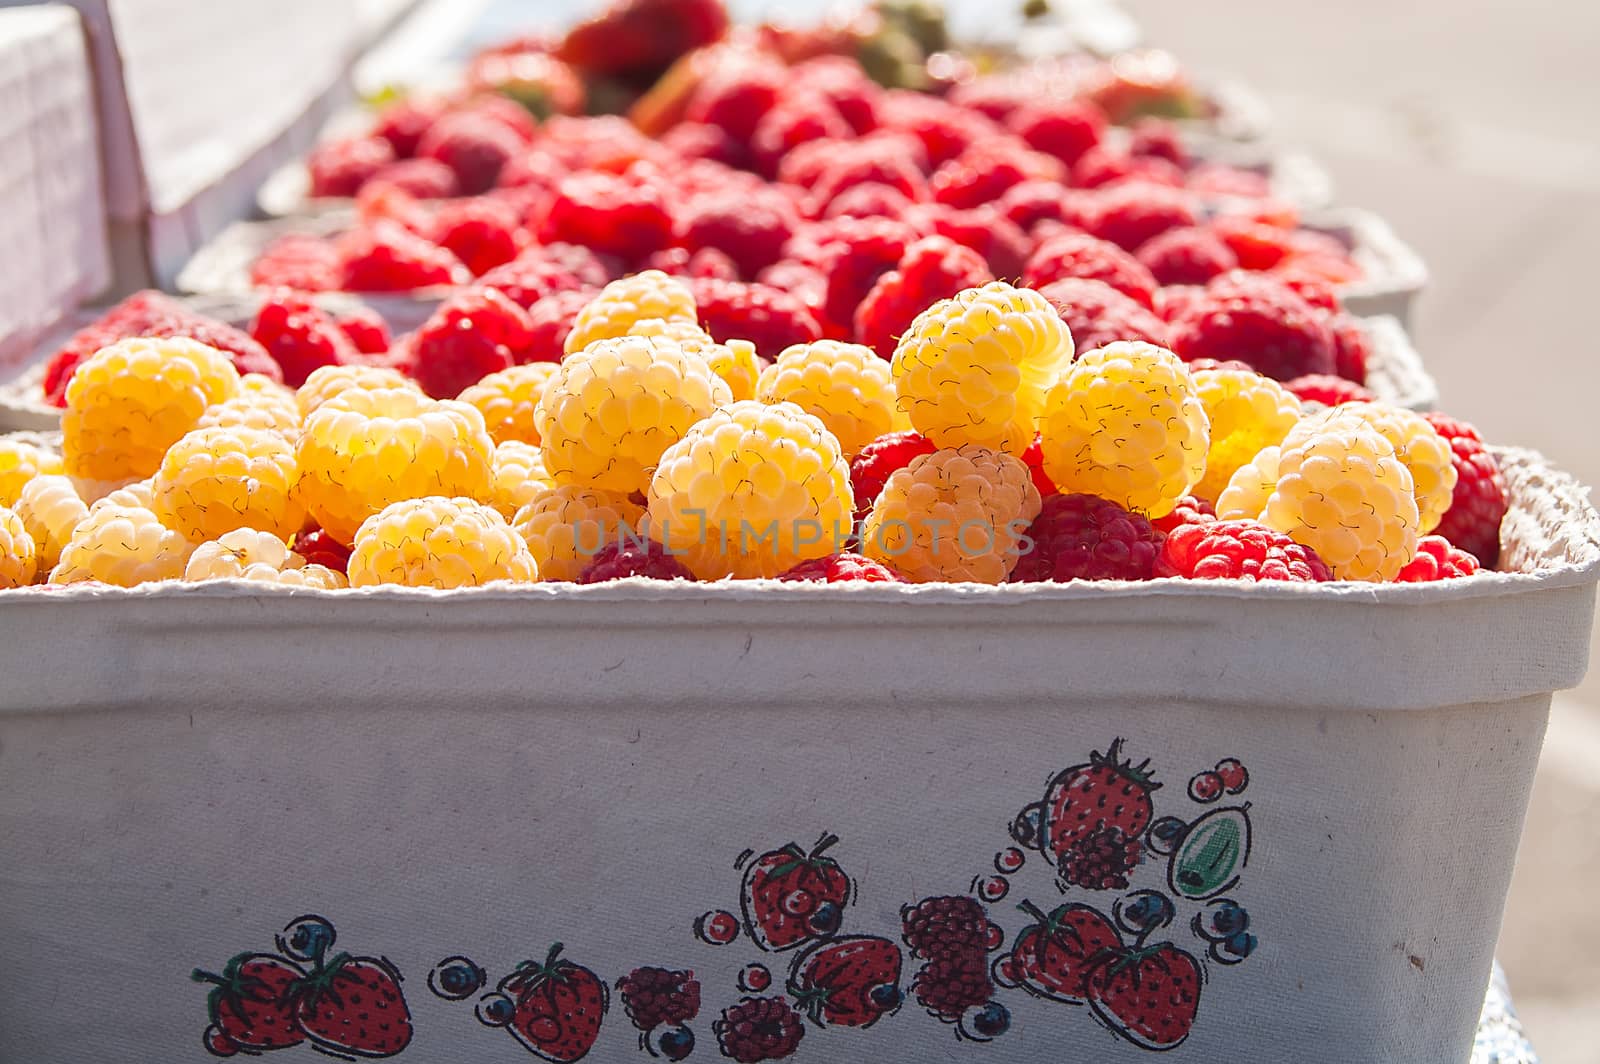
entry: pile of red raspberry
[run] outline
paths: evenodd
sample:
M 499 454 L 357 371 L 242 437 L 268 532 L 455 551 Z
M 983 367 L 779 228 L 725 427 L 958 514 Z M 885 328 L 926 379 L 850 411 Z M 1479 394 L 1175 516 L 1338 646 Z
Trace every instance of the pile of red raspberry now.
M 751 1064 L 788 1057 L 794 1053 L 806 1032 L 802 1018 L 782 996 L 768 997 L 748 997 L 725 1010 L 713 1026 L 722 1054 L 740 1064 Z
M 981 906 L 970 896 L 943 896 L 928 898 L 902 911 L 902 936 L 913 956 L 925 962 L 914 977 L 912 988 L 919 1004 L 929 1011 L 954 1023 L 966 1010 L 986 1004 L 996 991 L 988 967 L 990 924 Z
M 617 987 L 627 1014 L 639 1031 L 650 1032 L 663 1024 L 678 1025 L 686 1023 L 698 1016 L 702 989 L 692 972 L 642 966 L 618 980 Z

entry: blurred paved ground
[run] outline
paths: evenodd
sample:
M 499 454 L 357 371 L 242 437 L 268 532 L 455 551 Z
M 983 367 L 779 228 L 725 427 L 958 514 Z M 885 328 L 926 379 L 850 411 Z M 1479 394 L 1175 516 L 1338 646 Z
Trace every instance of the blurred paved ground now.
M 1326 5 L 1265 0 L 1128 0 L 1149 41 L 1168 45 L 1195 66 L 1234 74 L 1259 90 L 1275 110 L 1277 140 L 1310 148 L 1332 171 L 1341 200 L 1379 210 L 1428 262 L 1433 278 L 1414 325 L 1418 345 L 1441 384 L 1446 409 L 1478 424 L 1491 439 L 1536 446 L 1590 484 L 1599 483 L 1600 330 L 1594 328 L 1600 217 L 1600 7 L 1549 0 L 1518 3 L 1352 0 Z M 1600 1063 L 1600 917 L 1594 910 L 1600 855 L 1600 669 L 1582 689 L 1557 704 L 1500 945 L 1516 1003 L 1545 1064 Z

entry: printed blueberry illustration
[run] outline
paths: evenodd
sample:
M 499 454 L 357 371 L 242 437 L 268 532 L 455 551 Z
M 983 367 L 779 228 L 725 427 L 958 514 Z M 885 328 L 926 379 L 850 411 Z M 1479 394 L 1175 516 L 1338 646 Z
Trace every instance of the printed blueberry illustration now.
M 1258 944 L 1254 935 L 1249 932 L 1249 916 L 1246 910 L 1232 899 L 1220 898 L 1209 903 L 1206 909 L 1194 916 L 1191 926 L 1196 935 L 1208 943 L 1208 954 L 1213 961 L 1225 965 L 1239 964 L 1252 953 Z
M 479 992 L 487 982 L 487 974 L 467 957 L 455 956 L 441 961 L 429 972 L 428 985 L 433 994 L 446 1000 L 455 1001 L 463 1000 Z
M 609 1005 L 609 987 L 592 970 L 562 958 L 563 944 L 555 943 L 542 963 L 526 960 L 497 984 L 496 990 L 480 998 L 475 1013 L 486 1026 L 501 1027 L 538 1058 L 560 1064 L 580 1060 L 593 1048 Z
M 670 1060 L 682 1060 L 694 1050 L 695 1036 L 687 1024 L 698 1016 L 701 1004 L 701 986 L 692 971 L 640 966 L 617 981 L 617 988 L 626 1013 L 640 1033 L 640 1046 L 652 1055 L 658 1055 Z
M 796 1052 L 806 1032 L 803 1019 L 782 996 L 746 997 L 723 1011 L 713 1028 L 722 1055 L 742 1064 L 759 1064 L 764 1061 L 788 1058 Z
M 902 938 L 915 958 L 924 962 L 912 980 L 912 994 L 928 1014 L 956 1027 L 957 1037 L 984 1042 L 1009 1029 L 1010 1015 L 1002 1006 L 993 1010 L 996 987 L 990 974 L 988 954 L 1000 945 L 1001 938 L 981 904 L 970 896 L 929 897 L 902 909 Z
M 744 932 L 762 949 L 773 952 L 787 951 L 809 941 L 834 935 L 840 928 L 853 885 L 837 862 L 825 852 L 839 841 L 836 835 L 825 834 L 808 853 L 794 842 L 756 857 L 741 859 L 744 876 L 740 893 Z
M 278 954 L 252 953 L 236 955 L 218 976 L 196 968 L 190 978 L 214 985 L 207 1002 L 211 1023 L 202 1040 L 207 1050 L 216 1056 L 251 1055 L 308 1042 L 315 1048 L 333 1056 L 379 1058 L 394 1056 L 406 1048 L 412 1037 L 411 1017 L 402 992 L 400 972 L 385 958 L 341 953 L 328 957 L 337 936 L 333 925 L 323 917 L 308 914 L 293 921 L 274 939 Z
M 898 944 L 878 936 L 854 936 L 818 943 L 797 956 L 791 968 L 787 988 L 798 1010 L 819 1026 L 866 1028 L 898 1010 L 904 998 L 900 987 L 902 958 Z
M 1073 766 L 1057 774 L 1048 785 L 1044 800 L 1024 809 L 1013 822 L 1013 837 L 1020 846 L 1039 850 L 1055 866 L 1063 886 L 1095 890 L 1126 889 L 1129 873 L 1143 857 L 1140 839 L 1153 817 L 1151 794 L 1163 785 L 1152 780 L 1148 759 L 1137 765 L 1121 759 L 1122 739 L 1118 737 L 1103 754 L 1094 752 L 1087 763 Z

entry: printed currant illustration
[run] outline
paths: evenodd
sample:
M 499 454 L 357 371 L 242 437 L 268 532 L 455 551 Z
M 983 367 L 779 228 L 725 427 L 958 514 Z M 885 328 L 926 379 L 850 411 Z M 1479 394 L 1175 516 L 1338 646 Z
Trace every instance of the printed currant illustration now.
M 213 985 L 206 1001 L 210 1023 L 203 1033 L 203 1045 L 213 1056 L 255 1055 L 305 1044 L 328 1055 L 349 1059 L 390 1057 L 404 1050 L 412 1038 L 411 1016 L 402 991 L 400 973 L 387 958 L 340 953 L 328 956 L 337 938 L 333 925 L 321 916 L 307 915 L 293 921 L 275 938 L 276 953 L 241 952 L 229 960 L 219 974 L 196 968 L 191 974 L 192 980 Z
M 1073 1008 L 1135 1048 L 1160 1052 L 1180 1046 L 1195 1028 L 1208 973 L 1244 962 L 1258 946 L 1248 911 L 1237 898 L 1253 847 L 1248 801 L 1221 804 L 1244 793 L 1251 777 L 1236 757 L 1195 773 L 1174 800 L 1193 803 L 1181 816 L 1156 802 L 1165 792 L 1150 761 L 1125 756 L 1123 738 L 1050 776 L 1042 796 L 1009 820 L 1010 839 L 963 893 L 928 895 L 899 905 L 899 926 L 859 927 L 858 884 L 845 869 L 850 847 L 830 832 L 808 847 L 794 841 L 737 855 L 725 907 L 702 912 L 691 924 L 693 939 L 746 961 L 727 985 L 703 984 L 685 954 L 633 968 L 610 982 L 554 944 L 537 960 L 523 960 L 495 982 L 486 968 L 458 953 L 435 963 L 426 980 L 431 993 L 446 1001 L 467 1004 L 481 1025 L 501 1029 L 536 1059 L 564 1064 L 584 1059 L 599 1043 L 615 991 L 641 1054 L 678 1062 L 706 1046 L 738 1064 L 790 1059 L 808 1045 L 816 1059 L 835 1059 L 842 1048 L 832 1040 L 904 1015 L 932 1017 L 964 1043 L 986 1043 L 1009 1034 L 1040 1004 Z M 330 953 L 336 934 L 327 919 L 308 915 L 290 923 L 276 941 L 278 953 L 239 953 L 216 975 L 196 969 L 192 978 L 212 984 L 204 1046 L 215 1055 L 256 1054 L 302 1044 L 347 1059 L 394 1056 L 410 1044 L 412 1028 L 397 969 L 385 959 Z M 1021 888 L 1030 876 L 1057 896 L 1040 903 Z

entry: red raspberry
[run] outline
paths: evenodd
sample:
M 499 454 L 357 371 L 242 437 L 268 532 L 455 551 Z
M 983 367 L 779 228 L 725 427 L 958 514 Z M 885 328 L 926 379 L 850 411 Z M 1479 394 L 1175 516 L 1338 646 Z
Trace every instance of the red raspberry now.
M 1040 243 L 1027 261 L 1023 274 L 1023 284 L 1038 288 L 1063 278 L 1077 277 L 1101 280 L 1147 308 L 1152 306 L 1157 283 L 1149 270 L 1135 258 L 1115 245 L 1085 234 L 1065 232 L 1050 237 Z
M 1091 201 L 1083 191 L 1071 189 L 1058 182 L 1035 179 L 1023 182 L 1009 188 L 996 204 L 999 211 L 1020 228 L 1036 235 L 1035 227 L 1045 221 L 1057 222 L 1075 229 L 1082 229 L 1086 225 Z
M 648 540 L 641 546 L 629 541 L 620 541 L 601 548 L 588 563 L 578 578 L 577 583 L 592 584 L 633 577 L 640 577 L 661 580 L 695 580 L 693 574 L 671 553 L 665 547 L 653 540 Z
M 335 323 L 361 354 L 381 354 L 390 350 L 391 338 L 387 324 L 377 312 L 364 306 L 356 306 L 338 311 Z
M 1099 580 L 1149 580 L 1162 540 L 1144 516 L 1129 511 L 1109 500 L 1086 494 L 1056 494 L 1044 499 L 1041 511 L 1025 533 L 1033 546 L 1022 554 L 1010 578 L 1012 582 L 1063 582 L 1074 579 Z
M 910 159 L 887 148 L 888 141 L 860 144 L 833 154 L 830 164 L 811 185 L 814 209 L 822 212 L 845 190 L 863 184 L 887 185 L 913 201 L 925 201 L 929 196 L 928 180 Z M 814 142 L 818 144 L 844 144 L 849 142 Z
M 771 359 L 788 346 L 822 339 L 822 330 L 812 312 L 794 295 L 763 284 L 726 281 L 713 278 L 692 278 L 691 283 L 703 327 L 719 342 L 735 339 L 748 339 L 763 357 Z
M 916 458 L 933 453 L 938 449 L 930 440 L 913 431 L 892 432 L 879 437 L 864 447 L 851 462 L 850 473 L 855 509 L 859 517 L 871 508 L 890 476 Z
M 710 277 L 733 281 L 741 280 L 742 275 L 738 267 L 726 253 L 713 247 L 703 248 L 692 253 L 684 247 L 674 247 L 655 252 L 641 264 L 644 269 L 658 269 L 672 276 L 693 277 Z
M 746 997 L 737 1004 L 724 1010 L 713 1026 L 722 1054 L 740 1064 L 759 1064 L 764 1061 L 784 1059 L 793 1055 L 805 1034 L 805 1027 L 801 1017 L 781 995 L 763 998 Z
M 636 0 L 632 2 L 608 4 L 600 14 L 573 27 L 553 50 L 554 54 L 582 74 L 647 85 L 651 84 L 680 58 L 720 40 L 728 33 L 728 11 L 722 0 Z M 542 53 L 549 45 L 532 41 L 527 50 Z
M 1271 183 L 1264 174 L 1218 163 L 1201 163 L 1188 172 L 1186 186 L 1194 193 L 1204 199 L 1260 199 L 1271 195 Z
M 1151 116 L 1138 119 L 1132 127 L 1132 134 L 1129 145 L 1129 153 L 1138 158 L 1161 158 L 1182 169 L 1187 169 L 1192 160 L 1184 144 L 1181 131 L 1175 123 L 1167 119 Z
M 1026 180 L 1040 178 L 1057 181 L 1065 175 L 1063 169 L 1055 159 L 1014 144 L 1002 142 L 983 142 L 968 149 L 955 159 L 942 164 L 933 174 L 929 187 L 934 200 L 957 208 L 970 208 L 987 204 L 999 198 L 1006 190 Z
M 1270 269 L 1280 263 L 1289 253 L 1288 232 L 1284 229 L 1245 217 L 1225 214 L 1212 219 L 1209 226 L 1233 251 L 1242 269 L 1257 271 Z
M 342 270 L 337 249 L 332 242 L 321 237 L 299 234 L 287 234 L 274 240 L 262 251 L 250 268 L 250 283 L 256 287 L 284 287 L 302 291 L 335 291 L 341 286 Z
M 922 238 L 909 247 L 895 268 L 881 275 L 856 309 L 854 316 L 855 341 L 871 347 L 884 359 L 891 359 L 899 337 L 915 317 L 933 303 L 966 289 L 981 286 L 993 278 L 979 253 L 942 236 Z
M 1092 890 L 1120 890 L 1128 887 L 1128 874 L 1142 861 L 1142 843 L 1136 838 L 1131 838 L 1119 827 L 1103 827 L 1091 831 L 1063 853 L 1059 859 L 1061 878 L 1064 883 Z
M 1335 406 L 1343 403 L 1375 400 L 1376 396 L 1363 386 L 1341 376 L 1322 374 L 1309 374 L 1286 381 L 1284 387 L 1303 401 L 1320 403 L 1326 406 Z
M 1136 256 L 1162 285 L 1203 285 L 1218 276 L 1238 267 L 1238 261 L 1232 250 L 1211 230 L 1197 225 L 1172 229 L 1142 244 L 1136 251 Z
M 1192 495 L 1185 495 L 1177 503 L 1170 513 L 1151 522 L 1153 528 L 1164 535 L 1169 534 L 1177 528 L 1184 525 L 1208 524 L 1217 520 L 1215 510 L 1211 502 Z
M 1085 278 L 1065 278 L 1039 288 L 1040 294 L 1050 300 L 1071 332 L 1078 354 L 1120 340 L 1141 340 L 1161 346 L 1167 345 L 1168 325 L 1148 309 L 1102 282 Z
M 292 387 L 299 387 L 313 370 L 328 365 L 340 365 L 358 361 L 359 352 L 331 315 L 292 292 L 278 291 L 268 296 L 258 311 L 251 328 L 251 336 L 263 346 L 281 368 L 285 383 Z
M 417 199 L 444 199 L 459 195 L 459 184 L 453 170 L 438 161 L 430 159 L 408 159 L 395 162 L 385 167 L 370 179 L 370 183 L 385 183 L 398 188 Z
M 1252 521 L 1228 521 L 1181 525 L 1168 534 L 1155 567 L 1155 575 L 1161 577 L 1176 576 L 1191 579 L 1240 579 L 1252 581 L 1277 580 L 1296 582 L 1325 582 L 1333 579 L 1331 572 L 1315 551 L 1296 542 L 1287 535 Z
M 453 398 L 486 375 L 508 368 L 521 360 L 532 342 L 533 327 L 527 313 L 496 289 L 478 288 L 459 293 L 443 303 L 417 332 L 415 340 L 416 379 L 426 392 L 436 398 Z
M 922 143 L 929 165 L 936 167 L 956 158 L 975 144 L 1002 134 L 1002 128 L 981 114 L 951 106 L 948 102 L 916 92 L 892 91 L 886 94 L 879 114 L 884 126 L 909 133 Z
M 157 338 L 185 337 L 207 345 L 228 354 L 233 365 L 240 374 L 256 373 L 280 383 L 283 379 L 280 367 L 261 345 L 245 332 L 225 322 L 218 321 L 185 310 L 180 319 L 163 323 L 145 331 L 141 335 Z
M 832 198 L 823 213 L 824 218 L 847 217 L 879 217 L 893 219 L 901 218 L 911 205 L 911 201 L 900 190 L 888 185 L 872 182 L 848 187 Z
M 1107 123 L 1104 113 L 1091 102 L 1068 99 L 1062 99 L 1021 106 L 1006 117 L 1006 125 L 1034 149 L 1053 156 L 1070 168 L 1088 151 L 1104 139 Z
M 477 117 L 498 123 L 515 135 L 523 145 L 531 144 L 539 137 L 540 129 L 538 121 L 530 110 L 522 104 L 497 92 L 476 96 L 453 113 Z
M 530 328 L 528 345 L 517 355 L 517 363 L 546 362 L 559 362 L 564 356 L 564 345 L 578 314 L 597 294 L 594 288 L 560 290 L 538 300 L 527 310 Z
M 767 111 L 755 128 L 750 144 L 752 153 L 760 173 L 770 178 L 776 177 L 783 157 L 797 145 L 818 140 L 842 139 L 855 135 L 850 125 L 826 97 L 816 93 L 794 92 L 787 95 L 778 105 Z
M 325 531 L 320 528 L 315 528 L 310 531 L 297 533 L 294 538 L 292 550 L 304 557 L 308 564 L 318 564 L 342 573 L 346 572 L 351 551 L 350 546 L 340 543 Z
M 354 197 L 363 185 L 395 161 L 395 153 L 388 140 L 376 137 L 363 137 L 330 141 L 316 147 L 311 153 L 307 162 L 310 179 L 310 195 L 314 197 Z
M 491 200 L 478 198 L 460 200 L 442 206 L 434 217 L 432 235 L 434 242 L 452 252 L 476 276 L 481 276 L 496 267 L 515 259 L 529 237 L 510 208 Z
M 982 1005 L 993 997 L 994 987 L 988 966 L 986 951 L 979 949 L 961 949 L 941 954 L 923 966 L 913 978 L 912 990 L 919 1004 L 947 1021 L 953 1022 L 969 1009 Z
M 1272 279 L 1293 291 L 1314 308 L 1330 314 L 1337 314 L 1343 309 L 1335 286 L 1319 275 L 1305 272 L 1292 265 L 1284 265 L 1272 271 Z
M 659 143 L 675 155 L 687 160 L 703 160 L 714 161 L 730 167 L 742 168 L 751 162 L 751 154 L 748 147 L 717 126 L 691 122 L 682 122 L 662 134 Z
M 663 1024 L 680 1025 L 692 1020 L 700 1013 L 701 985 L 691 971 L 678 971 L 643 966 L 618 980 L 617 986 L 627 1014 L 637 1029 L 648 1032 Z
M 1497 565 L 1500 552 L 1500 528 L 1509 506 L 1508 494 L 1496 459 L 1486 448 L 1478 431 L 1469 424 L 1439 413 L 1425 413 L 1424 417 L 1448 440 L 1452 449 L 1452 462 L 1458 477 L 1451 504 L 1434 532 L 1473 554 L 1485 566 L 1492 569 Z
M 673 243 L 673 220 L 661 192 L 652 185 L 645 185 L 614 175 L 595 172 L 575 174 L 562 181 L 539 233 L 543 243 L 564 242 L 587 246 L 598 253 L 615 255 L 631 263 Z
M 420 201 L 400 187 L 387 182 L 372 182 L 363 187 L 356 199 L 356 228 L 373 225 L 379 222 L 389 222 L 425 238 L 432 230 L 433 207 Z
M 781 581 L 792 582 L 904 582 L 900 576 L 881 564 L 856 553 L 844 552 L 800 563 L 776 577 Z
M 418 147 L 419 157 L 437 160 L 447 166 L 455 173 L 459 189 L 464 195 L 477 195 L 495 187 L 502 170 L 509 161 L 525 149 L 525 142 L 502 122 L 479 114 L 463 113 L 445 116 L 435 123 L 423 137 Z
M 1194 226 L 1197 221 L 1197 215 L 1188 192 L 1140 181 L 1127 181 L 1102 189 L 1095 198 L 1089 214 L 1088 232 L 1134 253 L 1152 239 L 1172 230 Z
M 798 227 L 799 221 L 786 198 L 765 191 L 760 195 L 734 197 L 705 195 L 690 201 L 681 213 L 678 222 L 679 241 L 687 250 L 716 249 L 732 259 L 741 276 L 754 276 L 781 257 L 782 249 Z
M 540 147 L 563 160 L 572 171 L 593 170 L 621 174 L 641 160 L 666 159 L 658 145 L 623 117 L 615 115 L 575 118 L 557 115 L 545 123 Z
M 826 297 L 827 279 L 816 267 L 788 259 L 784 259 L 762 271 L 756 279 L 762 284 L 787 292 L 797 298 L 816 315 L 820 313 Z
M 1168 285 L 1156 290 L 1152 308 L 1159 318 L 1170 323 L 1174 321 L 1200 300 L 1205 294 L 1204 286 L 1197 285 Z
M 1359 280 L 1364 276 L 1362 269 L 1346 254 L 1331 255 L 1323 254 L 1305 254 L 1291 251 L 1290 255 L 1281 261 L 1272 272 L 1277 273 L 1293 272 L 1304 277 L 1316 277 L 1328 284 L 1343 285 Z
M 686 115 L 689 121 L 706 123 L 720 127 L 736 140 L 748 144 L 762 118 L 774 107 L 783 91 L 788 72 L 779 63 L 764 60 L 729 63 L 727 68 L 713 71 L 701 84 L 690 101 Z
M 1335 340 L 1324 315 L 1315 310 L 1291 290 L 1264 277 L 1235 273 L 1213 281 L 1191 307 L 1171 325 L 1171 348 L 1187 361 L 1205 358 L 1241 360 L 1262 374 L 1281 380 L 1333 372 L 1335 365 Z
M 590 255 L 590 263 L 577 272 L 559 258 L 559 249 L 569 245 L 553 245 L 530 248 L 514 260 L 497 267 L 483 275 L 479 282 L 480 287 L 496 288 L 524 309 L 531 309 L 541 300 L 555 293 L 597 287 L 604 284 L 608 278 L 602 267 Z
M 1180 188 L 1185 184 L 1183 171 L 1166 160 L 1158 158 L 1137 158 L 1107 144 L 1101 144 L 1086 151 L 1072 166 L 1070 184 L 1078 188 L 1096 188 L 1126 179 L 1135 178 L 1151 183 Z
M 858 63 L 842 56 L 824 55 L 798 64 L 791 68 L 790 75 L 794 82 L 808 87 L 822 94 L 835 108 L 858 136 L 869 133 L 879 125 L 878 112 L 882 89 L 866 75 Z
M 1480 567 L 1478 559 L 1472 554 L 1456 547 L 1441 535 L 1427 535 L 1418 540 L 1416 556 L 1401 569 L 1395 578 L 1396 582 L 1423 583 L 1470 576 L 1477 573 Z
M 342 265 L 342 287 L 348 291 L 365 292 L 407 291 L 439 285 L 459 285 L 471 281 L 470 271 L 450 252 L 392 222 L 381 221 L 373 225 L 352 230 L 338 239 L 337 247 Z
M 986 952 L 991 923 L 981 905 L 972 897 L 958 895 L 926 898 L 914 905 L 902 906 L 902 938 L 915 957 L 928 960 L 958 952 Z
M 815 248 L 815 265 L 826 279 L 822 325 L 830 335 L 843 339 L 850 337 L 856 309 L 880 276 L 897 265 L 914 239 L 912 229 L 902 222 L 875 218 L 862 219 L 838 218 L 814 225 L 796 236 L 787 248 L 810 242 Z
M 978 113 L 996 122 L 1004 122 L 1031 102 L 1034 86 L 1018 79 L 999 76 L 986 76 L 956 85 L 948 95 L 950 102 L 961 108 Z
M 444 107 L 438 104 L 406 98 L 387 106 L 380 112 L 372 134 L 388 141 L 396 158 L 408 159 L 416 155 L 419 144 L 433 123 L 443 115 Z
M 935 234 L 946 237 L 975 251 L 984 259 L 994 276 L 1015 278 L 1021 275 L 1033 245 L 1029 236 L 992 206 L 982 206 L 968 211 L 936 204 L 926 204 L 913 208 L 906 219 L 920 228 L 931 228 Z
M 1359 384 L 1366 381 L 1367 369 L 1372 356 L 1371 338 L 1361 320 L 1343 313 L 1332 316 L 1329 321 L 1335 344 L 1335 371 L 1338 376 Z
M 1037 433 L 1034 440 L 1021 457 L 1029 470 L 1032 481 L 1042 498 L 1048 498 L 1058 493 L 1059 490 L 1043 468 L 1042 437 Z

